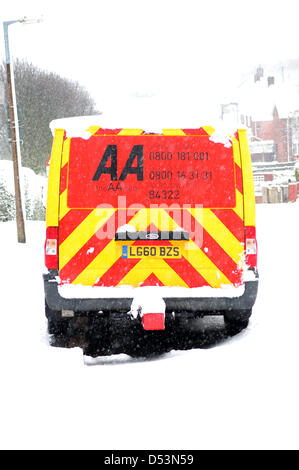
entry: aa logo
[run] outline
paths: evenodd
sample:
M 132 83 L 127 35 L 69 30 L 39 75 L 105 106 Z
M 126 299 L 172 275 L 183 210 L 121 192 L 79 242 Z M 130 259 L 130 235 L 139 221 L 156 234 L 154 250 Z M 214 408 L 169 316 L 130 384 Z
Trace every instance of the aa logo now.
M 118 168 L 117 149 L 117 145 L 108 145 L 106 149 L 94 175 L 92 179 L 94 181 L 98 181 L 103 174 L 110 174 L 111 181 L 123 181 L 127 178 L 128 174 L 132 174 L 137 176 L 137 181 L 143 181 L 143 145 L 135 145 L 132 150 L 118 178 Z

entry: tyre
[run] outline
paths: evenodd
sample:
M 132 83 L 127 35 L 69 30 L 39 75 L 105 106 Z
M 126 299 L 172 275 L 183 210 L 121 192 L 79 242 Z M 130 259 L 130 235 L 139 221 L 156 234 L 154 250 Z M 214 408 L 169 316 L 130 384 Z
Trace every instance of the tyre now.
M 62 317 L 62 312 L 50 309 L 50 308 L 45 301 L 45 314 L 48 320 L 48 326 L 49 342 L 51 346 L 60 347 L 70 347 L 83 346 L 85 339 L 87 319 L 83 317 L 76 317 L 66 318 Z
M 49 341 L 51 346 L 62 347 L 69 347 L 69 343 L 71 338 L 70 327 L 70 319 L 56 320 L 48 319 L 48 327 Z
M 252 313 L 252 309 L 245 309 L 243 310 L 234 310 L 228 311 L 224 313 L 224 321 L 229 334 L 236 334 L 248 327 L 250 317 Z
M 84 355 L 94 357 L 113 354 L 111 347 L 111 330 L 109 318 L 109 314 L 103 314 L 103 315 L 91 317 L 89 321 L 88 330 L 86 336 L 86 340 L 83 351 Z
M 48 327 L 49 341 L 50 345 L 55 346 L 66 346 L 67 342 L 66 338 L 68 326 L 67 322 L 65 322 L 61 315 L 61 311 L 54 310 L 50 308 L 45 299 L 45 315 L 48 321 Z

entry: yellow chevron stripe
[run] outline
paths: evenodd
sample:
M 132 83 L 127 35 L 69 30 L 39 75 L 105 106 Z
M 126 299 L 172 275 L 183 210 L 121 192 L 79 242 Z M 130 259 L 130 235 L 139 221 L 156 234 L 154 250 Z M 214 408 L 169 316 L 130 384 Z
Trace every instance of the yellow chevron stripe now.
M 208 257 L 204 252 L 200 250 L 198 246 L 192 240 L 188 242 L 188 250 L 184 251 L 184 256 L 190 263 L 202 276 L 212 287 L 219 287 L 223 284 L 232 284 L 229 280 L 221 271 Z M 163 211 L 160 218 L 161 224 L 158 228 L 161 230 L 166 230 L 173 222 L 174 229 L 179 226 L 177 224 L 166 211 Z M 198 222 L 202 224 L 203 214 L 203 209 L 193 209 L 196 213 Z M 174 245 L 178 244 L 180 242 L 170 242 Z M 170 221 L 166 219 L 171 219 Z
M 64 143 L 63 148 L 62 159 L 61 164 L 61 168 L 63 168 L 65 164 L 67 164 L 69 160 L 70 147 L 71 139 L 69 138 L 67 138 Z
M 172 231 L 176 229 L 178 225 L 166 212 L 163 208 L 144 208 L 139 210 L 138 214 L 140 215 L 136 219 L 136 215 L 132 218 L 128 224 L 133 225 L 137 231 L 146 230 L 150 224 L 154 224 L 158 229 L 167 231 Z M 130 215 L 129 211 L 127 215 Z
M 153 272 L 164 285 L 173 286 L 189 287 L 180 276 L 176 273 L 174 269 L 169 266 L 164 260 L 160 260 L 165 264 L 162 266 L 155 266 L 155 268 Z
M 243 196 L 236 188 L 236 205 L 233 209 L 239 217 L 243 220 L 244 211 L 243 204 Z
M 242 161 L 243 188 L 244 200 L 244 222 L 246 226 L 255 226 L 255 198 L 254 185 L 252 171 L 251 157 L 247 138 L 246 134 L 246 130 L 240 128 L 238 131 L 240 147 L 240 154 Z
M 212 287 L 219 287 L 223 284 L 232 284 L 229 280 L 221 271 L 208 257 L 199 247 L 196 243 L 191 240 L 188 243 L 188 250 L 184 251 L 184 256 L 190 263 L 201 275 Z M 203 218 L 203 210 L 196 208 L 192 210 L 196 213 L 196 218 L 199 223 L 202 224 Z M 166 218 L 171 218 L 169 214 L 163 211 Z M 170 242 L 174 245 L 178 244 L 180 242 Z M 167 222 L 166 225 L 170 225 L 170 222 Z M 176 226 L 178 225 L 173 221 Z
M 123 286 L 130 285 L 134 287 L 138 287 L 149 275 L 153 272 L 151 268 L 144 264 L 143 260 L 140 260 L 137 265 L 134 266 L 124 277 L 119 283 L 118 286 Z
M 65 191 L 60 195 L 59 204 L 59 220 L 61 220 L 67 213 L 70 209 L 67 206 L 67 189 L 65 189 Z M 71 140 L 72 139 L 68 138 L 64 141 L 63 150 L 61 164 L 61 169 L 67 164 L 68 164 L 69 159 L 70 147 Z
M 59 216 L 59 198 L 60 176 L 61 161 L 63 148 L 64 134 L 64 129 L 56 129 L 53 141 L 51 155 L 49 172 L 48 183 L 47 203 L 46 214 L 46 226 L 58 226 Z
M 237 264 L 240 260 L 240 256 L 243 252 L 244 247 L 221 221 L 208 209 L 190 209 L 188 210 Z M 60 270 L 70 260 L 95 233 L 98 226 L 102 226 L 117 209 L 110 209 L 110 215 L 96 213 L 96 208 L 69 236 L 60 247 Z M 121 281 L 118 285 L 132 285 L 136 286 L 143 282 L 153 272 L 165 285 L 188 286 L 164 260 L 141 260 Z M 73 283 L 78 284 L 93 285 L 121 256 L 118 244 L 113 239 L 84 270 L 78 276 Z M 189 249 L 184 252 L 184 256 L 190 263 L 205 279 L 213 287 L 219 287 L 223 284 L 231 283 L 226 277 L 208 257 L 194 242 L 188 242 Z M 128 223 L 135 226 L 136 230 L 145 230 L 151 222 L 161 230 L 174 230 L 178 225 L 166 210 L 160 208 L 140 209 Z M 236 206 L 233 210 L 243 219 L 243 195 L 236 189 Z M 68 212 L 67 203 L 67 190 L 60 197 L 60 219 Z M 69 157 L 70 139 L 66 139 L 63 149 L 62 162 L 67 163 Z M 235 162 L 241 166 L 239 146 L 237 140 L 233 139 Z M 140 135 L 143 131 L 139 129 L 122 129 L 118 135 Z M 163 129 L 163 135 L 186 135 L 181 129 Z M 202 128 L 210 135 L 215 131 L 212 127 L 206 126 Z M 95 134 L 99 127 L 93 127 L 92 130 Z M 128 242 L 129 246 L 134 242 Z
M 128 135 L 134 136 L 141 135 L 143 131 L 143 129 L 125 129 L 125 128 L 121 130 L 117 135 L 130 136 Z
M 102 277 L 105 273 L 118 259 L 120 257 L 116 242 L 113 240 L 106 245 L 103 249 L 97 256 L 77 277 L 73 282 L 73 284 L 91 285 L 95 284 L 98 278 Z M 129 242 L 128 245 L 130 245 L 134 242 Z
M 217 217 L 208 210 L 194 209 L 190 212 L 205 228 L 223 248 L 236 262 L 240 262 L 240 255 L 243 251 L 243 247 L 238 241 Z M 119 285 L 132 285 L 137 286 L 153 273 L 166 285 L 175 285 L 180 286 L 185 285 L 183 280 L 162 260 L 141 260 L 123 279 Z M 119 258 L 121 254 L 118 246 L 113 239 L 99 254 L 79 275 L 74 281 L 74 284 L 92 285 L 96 283 L 97 278 L 101 277 Z M 190 263 L 205 279 L 212 287 L 219 287 L 223 284 L 230 284 L 229 280 L 221 271 L 193 241 L 189 241 L 188 244 L 189 249 L 183 254 Z M 129 224 L 135 226 L 137 230 L 145 230 L 150 223 L 154 223 L 160 230 L 176 229 L 177 224 L 165 210 L 157 209 L 141 209 L 129 222 Z M 93 224 L 89 224 L 88 236 L 85 231 L 84 221 L 79 225 L 80 230 L 86 237 L 78 243 L 77 247 L 73 247 L 73 251 L 69 254 L 69 249 L 65 243 L 66 251 L 69 255 L 67 260 L 61 262 L 63 266 L 81 247 L 95 232 L 94 225 L 99 219 L 92 213 L 88 218 L 93 219 Z M 71 234 L 65 242 L 72 246 L 73 236 L 75 244 L 78 237 Z M 178 242 L 172 242 L 173 245 Z M 133 242 L 128 243 L 130 246 Z
M 121 255 L 119 248 L 119 245 L 113 239 L 99 254 L 78 276 L 73 282 L 75 284 L 92 285 L 96 283 L 97 278 L 99 278 L 118 260 Z M 170 231 L 178 225 L 165 212 L 160 209 L 141 209 L 128 223 L 136 228 L 137 231 L 146 229 L 150 223 L 154 223 L 160 230 L 168 230 L 170 226 Z M 166 263 L 156 263 L 160 260 L 151 260 L 152 266 L 147 275 L 143 274 L 143 271 L 139 272 L 136 280 L 132 274 L 132 285 L 138 285 L 142 282 L 153 272 L 155 273 L 164 284 L 170 281 L 170 276 L 174 285 L 186 286 L 183 280 L 174 272 L 170 275 L 171 269 Z M 132 245 L 134 241 L 126 243 L 128 246 Z M 162 272 L 168 270 L 168 274 Z M 141 280 L 137 282 L 140 277 Z
M 170 217 L 168 213 L 162 208 L 151 208 L 147 210 L 147 219 L 143 228 L 143 230 L 147 230 L 146 229 L 150 224 L 154 224 L 159 230 L 164 231 L 171 231 L 175 230 L 178 226 L 174 219 Z
M 91 133 L 91 135 L 97 134 L 95 133 L 102 127 L 96 126 L 91 126 L 86 130 Z
M 198 213 L 200 210 L 194 209 L 188 209 L 198 222 L 202 224 L 205 229 L 212 237 L 232 259 L 237 263 L 239 263 L 244 250 L 244 246 L 237 239 L 229 230 L 218 218 L 212 211 L 208 209 L 204 210 L 202 217 L 199 218 Z
M 178 135 L 176 136 L 182 135 L 182 136 L 186 135 L 183 131 L 182 129 L 163 129 L 163 135 L 171 136 L 175 136 Z
M 210 137 L 215 131 L 215 129 L 213 127 L 209 126 L 202 126 L 202 127 L 209 135 Z
M 243 196 L 236 187 L 236 205 L 233 209 L 239 217 L 243 220 L 244 220 L 244 203 Z M 237 165 L 241 168 L 242 176 L 242 180 L 243 178 L 243 174 L 241 161 L 240 148 L 238 140 L 234 137 L 233 138 L 233 150 L 234 160 Z
M 219 269 L 193 241 L 188 241 L 188 250 L 184 251 L 184 256 L 190 263 L 212 287 L 219 287 L 223 284 L 228 284 L 232 283 L 228 279 Z M 173 230 L 178 227 L 178 225 L 165 210 L 157 209 L 150 209 L 156 218 L 150 222 L 155 223 L 160 230 Z M 202 214 L 200 214 L 201 208 L 200 210 L 196 209 L 197 213 L 198 221 L 202 223 Z M 165 283 L 161 278 L 161 273 L 158 277 L 156 270 L 153 269 L 153 273 L 165 284 Z M 174 246 L 178 246 L 180 242 L 170 242 Z M 167 269 L 171 267 L 165 262 Z M 159 216 L 158 214 L 154 211 L 160 211 Z M 180 284 L 167 284 L 170 285 L 182 285 Z M 157 260 L 151 260 L 154 262 Z
M 62 243 L 59 248 L 59 269 L 62 269 L 70 260 L 82 247 L 97 231 L 100 227 L 104 225 L 106 221 L 110 218 L 112 214 L 116 212 L 116 209 L 96 209 L 91 212 Z
M 112 241 L 105 246 L 105 247 L 97 256 L 77 277 L 73 282 L 74 284 L 91 285 L 95 285 L 97 278 L 100 278 L 118 259 L 121 255 L 120 250 L 116 249 L 120 246 L 113 239 Z M 137 228 L 137 226 L 144 226 L 144 219 L 147 219 L 146 209 L 142 209 L 127 223 L 134 226 L 135 226 L 137 230 L 142 230 L 142 228 Z M 128 246 L 132 245 L 133 241 L 132 242 L 128 242 Z M 93 234 L 88 237 L 90 238 Z
M 240 152 L 239 143 L 235 137 L 233 137 L 233 150 L 234 160 L 237 165 L 241 168 L 241 161 Z
M 60 220 L 68 213 L 70 209 L 68 208 L 67 203 L 67 190 L 66 188 L 60 196 L 60 197 L 59 216 Z
M 189 262 L 212 287 L 219 287 L 223 284 L 231 284 L 231 282 L 221 271 L 193 241 L 188 243 L 190 243 L 190 247 L 193 247 L 193 249 L 187 251 L 184 255 Z
M 169 265 L 162 260 L 141 260 L 122 280 L 119 285 L 132 285 L 137 286 L 153 273 L 160 279 L 163 284 L 175 286 L 187 286 L 185 282 L 171 269 Z M 79 275 L 73 282 L 74 284 L 91 285 L 95 284 L 97 279 L 104 275 L 109 268 L 118 260 L 121 255 L 116 242 L 113 239 L 99 254 Z M 192 240 L 189 244 L 189 249 L 184 255 L 196 270 L 199 271 L 209 284 L 214 287 L 219 287 L 223 284 L 230 284 L 230 281 L 198 247 Z M 156 224 L 160 230 L 167 230 L 170 225 L 177 226 L 176 222 L 168 219 L 172 219 L 166 212 L 159 209 L 141 209 L 128 223 L 135 226 L 137 230 L 144 230 L 149 225 L 149 221 Z M 154 220 L 149 219 L 149 213 L 154 214 Z M 157 217 L 157 211 L 160 211 L 160 217 Z M 128 243 L 129 247 L 133 242 Z M 171 243 L 176 245 L 176 242 Z
M 120 282 L 117 286 L 132 285 L 135 287 L 139 286 L 143 282 L 153 273 L 157 276 L 160 281 L 165 285 L 176 286 L 189 287 L 181 278 L 163 259 L 151 260 L 147 260 L 143 259 L 130 270 L 127 274 Z

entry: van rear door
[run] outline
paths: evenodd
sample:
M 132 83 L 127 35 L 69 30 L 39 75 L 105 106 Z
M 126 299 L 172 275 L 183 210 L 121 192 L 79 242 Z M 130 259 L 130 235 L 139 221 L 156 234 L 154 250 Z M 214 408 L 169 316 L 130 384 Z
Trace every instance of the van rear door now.
M 244 263 L 244 226 L 242 173 L 239 142 L 236 137 L 219 142 L 213 137 L 213 128 L 206 127 L 198 129 L 165 129 L 159 134 L 148 134 L 140 129 L 113 129 L 92 128 L 91 138 L 70 137 L 64 141 L 61 169 L 59 213 L 59 275 L 62 283 L 109 287 L 154 285 L 171 287 L 176 286 L 189 288 L 207 286 L 216 288 L 226 285 L 241 286 Z

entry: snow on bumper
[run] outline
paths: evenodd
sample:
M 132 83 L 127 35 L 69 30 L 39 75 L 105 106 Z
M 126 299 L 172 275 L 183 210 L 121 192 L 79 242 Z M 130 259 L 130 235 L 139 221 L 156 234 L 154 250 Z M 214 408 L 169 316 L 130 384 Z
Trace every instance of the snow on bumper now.
M 142 287 L 144 288 L 135 289 L 134 297 L 131 306 L 130 313 L 135 319 L 138 315 L 141 317 L 144 330 L 165 330 L 165 312 L 166 306 L 165 302 L 161 296 L 161 292 L 159 288 L 151 287 Z
M 237 288 L 231 287 L 226 287 L 219 289 L 215 289 L 207 287 L 196 288 L 170 287 L 150 287 L 146 288 L 159 292 L 159 297 L 163 299 L 165 303 L 165 312 L 177 311 L 214 313 L 229 310 L 251 309 L 256 299 L 258 287 L 258 277 L 246 281 L 243 285 Z M 122 311 L 131 312 L 133 298 L 136 297 L 136 291 L 144 292 L 145 287 L 135 288 L 129 287 L 109 288 L 68 285 L 58 286 L 57 273 L 50 272 L 43 275 L 46 301 L 50 308 L 54 310 L 72 310 L 76 312 L 101 311 Z

